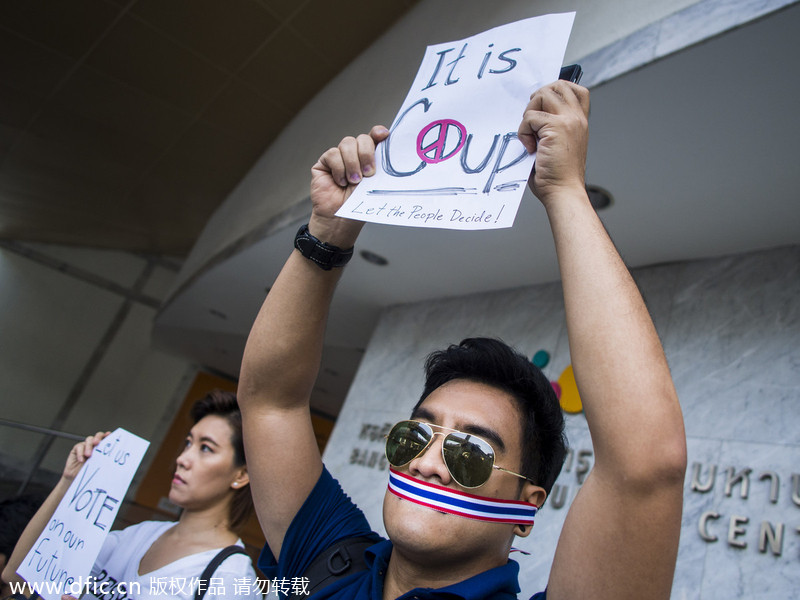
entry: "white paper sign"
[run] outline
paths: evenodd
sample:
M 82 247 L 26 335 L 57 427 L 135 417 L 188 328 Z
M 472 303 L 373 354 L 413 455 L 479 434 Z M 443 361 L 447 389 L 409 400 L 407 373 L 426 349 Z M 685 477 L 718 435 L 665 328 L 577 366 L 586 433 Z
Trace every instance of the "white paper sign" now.
M 60 600 L 62 593 L 78 597 L 103 544 L 134 475 L 149 445 L 148 441 L 119 428 L 101 442 L 83 466 L 43 531 L 17 571 L 45 600 Z
M 414 82 L 391 128 L 389 138 L 379 145 L 376 155 L 377 173 L 361 182 L 336 215 L 352 219 L 395 225 L 457 229 L 492 229 L 512 226 L 535 156 L 528 154 L 516 135 L 526 104 L 534 91 L 558 78 L 575 13 L 565 13 L 532 18 L 495 28 L 467 39 L 428 47 Z

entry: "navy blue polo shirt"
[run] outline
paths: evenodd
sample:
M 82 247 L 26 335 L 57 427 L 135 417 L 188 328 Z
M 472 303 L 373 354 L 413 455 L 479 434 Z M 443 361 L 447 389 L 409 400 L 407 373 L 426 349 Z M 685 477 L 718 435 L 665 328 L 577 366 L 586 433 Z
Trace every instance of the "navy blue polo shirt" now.
M 258 566 L 267 578 L 291 579 L 301 577 L 314 559 L 327 548 L 341 539 L 362 536 L 373 536 L 377 543 L 367 549 L 365 556 L 368 569 L 353 574 L 333 583 L 314 595 L 314 599 L 349 600 L 382 600 L 385 573 L 392 551 L 392 543 L 373 532 L 363 513 L 343 491 L 338 483 L 324 467 L 320 478 L 290 525 L 284 538 L 280 556 L 277 562 L 269 547 L 265 544 L 258 561 Z M 519 591 L 518 578 L 519 565 L 510 559 L 505 565 L 493 568 L 456 584 L 437 589 L 419 588 L 410 591 L 400 599 L 435 600 L 445 599 L 450 600 L 515 600 Z M 533 596 L 532 600 L 546 600 L 543 592 Z

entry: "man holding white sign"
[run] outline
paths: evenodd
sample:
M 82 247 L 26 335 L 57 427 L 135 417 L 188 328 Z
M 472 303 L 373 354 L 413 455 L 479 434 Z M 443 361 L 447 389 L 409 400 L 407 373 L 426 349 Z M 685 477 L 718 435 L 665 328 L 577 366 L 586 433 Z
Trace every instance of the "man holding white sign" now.
M 326 319 L 335 287 L 364 223 L 335 216 L 362 180 L 375 174 L 376 147 L 390 132 L 375 126 L 370 133 L 346 138 L 322 155 L 312 169 L 310 223 L 298 233 L 295 248 L 269 293 L 248 338 L 239 385 L 249 469 L 256 507 L 267 541 L 259 566 L 269 576 L 298 576 L 310 573 L 312 589 L 319 564 L 347 554 L 357 566 L 319 586 L 317 598 L 462 598 L 468 600 L 516 597 L 518 565 L 508 557 L 514 536 L 526 536 L 564 460 L 563 423 L 557 401 L 545 378 L 527 359 L 496 340 L 468 340 L 433 355 L 427 364 L 427 384 L 410 420 L 398 423 L 387 436 L 386 453 L 391 468 L 383 518 L 390 540 L 379 539 L 322 464 L 310 420 L 309 397 L 318 371 Z M 560 81 L 537 90 L 530 99 L 516 134 L 528 153 L 537 152 L 535 172 L 528 183 L 547 211 L 556 246 L 563 285 L 572 362 L 594 445 L 596 463 L 569 510 L 552 565 L 546 596 L 549 600 L 669 598 L 677 552 L 686 454 L 682 415 L 661 345 L 638 290 L 590 204 L 583 184 L 588 131 L 589 92 L 576 84 Z M 352 537 L 368 548 L 353 552 Z

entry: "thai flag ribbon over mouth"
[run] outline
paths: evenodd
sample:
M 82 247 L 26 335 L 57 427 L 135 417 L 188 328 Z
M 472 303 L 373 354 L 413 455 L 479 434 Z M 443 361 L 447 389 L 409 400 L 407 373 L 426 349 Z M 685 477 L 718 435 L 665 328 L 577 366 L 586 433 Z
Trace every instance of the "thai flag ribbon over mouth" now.
M 538 509 L 535 505 L 520 500 L 504 500 L 479 496 L 459 491 L 413 478 L 390 467 L 388 489 L 399 497 L 435 510 L 476 520 L 503 523 L 532 525 Z

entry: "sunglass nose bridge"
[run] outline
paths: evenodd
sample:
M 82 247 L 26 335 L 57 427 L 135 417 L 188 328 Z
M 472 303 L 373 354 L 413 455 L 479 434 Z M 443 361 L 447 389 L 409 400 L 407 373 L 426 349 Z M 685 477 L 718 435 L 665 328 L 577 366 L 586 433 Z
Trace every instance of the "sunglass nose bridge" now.
M 444 458 L 444 439 L 448 434 L 447 432 L 437 431 L 430 428 L 431 434 L 427 444 L 415 458 L 408 465 L 410 470 L 418 472 L 427 476 L 436 474 L 445 484 L 452 476 Z M 436 436 L 440 436 L 438 440 Z
M 434 453 L 440 454 L 443 450 L 443 442 L 444 438 L 447 434 L 443 432 L 439 431 L 433 431 L 433 429 L 429 439 L 425 446 L 420 452 L 413 460 L 418 459 L 428 454 L 431 449 L 435 446 L 439 445 L 439 451 Z M 442 436 L 442 439 L 438 441 L 436 439 L 437 434 L 438 435 Z

